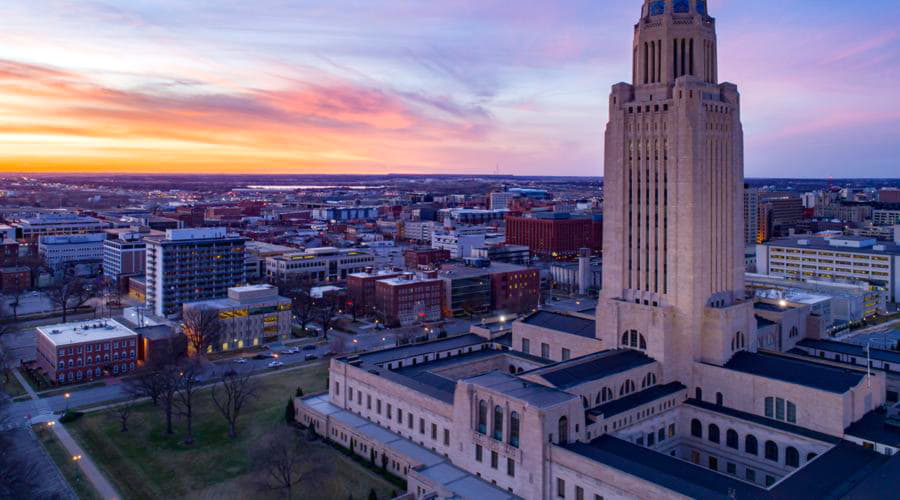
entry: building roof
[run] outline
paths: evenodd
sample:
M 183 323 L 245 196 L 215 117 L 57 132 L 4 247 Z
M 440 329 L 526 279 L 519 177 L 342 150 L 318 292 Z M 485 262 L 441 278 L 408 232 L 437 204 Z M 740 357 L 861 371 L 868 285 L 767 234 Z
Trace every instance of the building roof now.
M 830 238 L 807 236 L 789 238 L 772 240 L 763 244 L 770 247 L 783 247 L 831 251 L 849 253 L 858 253 L 888 256 L 896 256 L 900 255 L 900 245 L 894 243 L 878 241 L 870 246 L 850 246 L 834 245 L 829 243 Z M 871 238 L 861 238 L 857 239 L 847 236 L 843 236 L 833 239 L 837 240 L 856 241 L 865 244 L 866 241 L 875 241 Z M 882 250 L 875 250 L 876 246 L 884 249 Z M 800 243 L 805 240 L 807 243 Z
M 546 367 L 536 369 L 526 373 L 539 376 L 554 386 L 564 389 L 579 385 L 583 383 L 604 378 L 608 376 L 641 366 L 654 363 L 653 359 L 637 350 L 627 349 L 605 351 L 591 354 Z
M 828 351 L 842 353 L 861 358 L 866 358 L 866 348 L 859 345 L 841 342 L 822 339 L 803 339 L 796 344 L 800 346 L 808 348 Z M 873 359 L 883 361 L 900 364 L 900 352 L 874 348 L 870 348 L 869 356 Z M 896 368 L 900 369 L 900 365 Z
M 485 267 L 473 267 L 458 263 L 442 265 L 439 271 L 439 277 L 443 278 L 454 279 L 475 277 L 498 273 L 512 272 L 530 270 L 535 269 L 526 266 L 496 261 L 490 261 L 490 265 Z
M 863 379 L 865 374 L 858 371 L 825 365 L 810 361 L 769 354 L 742 351 L 737 353 L 725 364 L 724 368 L 793 384 L 797 384 L 824 391 L 843 394 L 859 384 Z
M 887 417 L 887 412 L 881 407 L 867 413 L 864 417 L 848 426 L 845 430 L 846 435 L 862 438 L 862 439 L 894 447 L 900 447 L 900 426 L 891 425 L 886 421 Z
M 505 372 L 492 371 L 485 374 L 465 379 L 466 382 L 482 386 L 513 398 L 521 400 L 535 406 L 544 408 L 549 407 L 572 400 L 579 400 L 579 396 L 556 389 L 525 380 Z
M 545 310 L 542 310 L 531 314 L 522 319 L 521 322 L 527 324 L 583 337 L 595 338 L 595 321 L 573 316 Z
M 900 453 L 892 456 L 885 462 L 881 464 L 868 475 L 864 481 L 860 481 L 858 485 L 847 493 L 843 498 L 846 500 L 866 500 L 885 496 L 886 492 L 894 491 L 895 492 L 900 491 Z
M 807 428 L 774 419 L 742 411 L 721 405 L 717 405 L 712 403 L 695 399 L 688 399 L 685 404 L 705 410 L 767 427 L 789 433 L 803 436 L 820 441 L 828 443 L 838 443 L 841 439 L 837 437 Z
M 113 319 L 103 319 L 72 322 L 52 325 L 38 326 L 37 330 L 49 340 L 54 346 L 61 346 L 80 343 L 102 341 L 124 337 L 137 336 L 136 332 Z
M 601 405 L 588 411 L 589 415 L 602 416 L 606 418 L 623 413 L 632 409 L 657 400 L 668 397 L 680 391 L 686 390 L 686 386 L 679 382 L 673 382 L 663 385 L 656 385 L 636 393 L 612 401 Z
M 465 348 L 465 347 L 491 342 L 486 339 L 476 334 L 469 333 L 464 335 L 445 338 L 427 342 L 359 354 L 359 358 L 366 363 L 379 364 L 429 353 Z

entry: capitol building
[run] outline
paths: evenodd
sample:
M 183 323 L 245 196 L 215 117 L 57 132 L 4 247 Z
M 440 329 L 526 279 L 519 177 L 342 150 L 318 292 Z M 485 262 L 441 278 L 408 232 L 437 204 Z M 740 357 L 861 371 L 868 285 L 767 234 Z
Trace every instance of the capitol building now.
M 848 363 L 825 334 L 824 322 L 807 305 L 753 297 L 744 287 L 743 150 L 738 86 L 719 81 L 716 24 L 704 0 L 645 0 L 634 28 L 631 82 L 612 85 L 605 137 L 603 275 L 598 307 L 589 314 L 538 310 L 514 322 L 511 328 L 476 327 L 467 335 L 331 359 L 328 392 L 294 399 L 297 422 L 408 481 L 408 498 L 538 499 L 689 498 L 864 498 L 897 490 L 900 479 L 900 428 L 893 408 L 886 407 L 889 367 Z

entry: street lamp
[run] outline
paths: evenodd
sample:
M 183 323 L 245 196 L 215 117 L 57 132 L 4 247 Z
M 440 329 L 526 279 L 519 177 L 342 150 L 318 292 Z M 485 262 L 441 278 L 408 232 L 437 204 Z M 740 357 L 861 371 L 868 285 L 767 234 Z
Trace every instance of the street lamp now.
M 66 392 L 64 395 L 66 405 L 65 406 L 65 411 L 68 412 L 69 404 L 70 393 Z

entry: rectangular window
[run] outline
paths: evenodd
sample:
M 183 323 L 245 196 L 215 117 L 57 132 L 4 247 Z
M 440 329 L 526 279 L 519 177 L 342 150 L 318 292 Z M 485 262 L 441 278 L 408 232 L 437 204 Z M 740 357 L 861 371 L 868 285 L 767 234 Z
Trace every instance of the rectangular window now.
M 779 420 L 785 420 L 785 403 L 784 399 L 780 398 L 776 398 L 775 414 L 775 418 Z
M 419 421 L 419 430 L 420 434 L 425 434 L 425 423 L 424 418 L 420 418 Z
M 367 409 L 370 410 L 371 410 L 371 395 L 367 395 L 366 397 L 367 403 Z
M 483 456 L 483 450 L 481 445 L 476 445 L 475 450 L 475 457 L 476 461 L 481 462 L 482 462 Z
M 522 342 L 522 352 L 528 354 L 530 354 L 530 340 L 523 337 Z
M 491 468 L 496 469 L 498 468 L 498 455 L 496 451 L 491 451 L 491 462 L 490 464 Z
M 755 482 L 756 480 L 756 475 L 755 470 L 751 469 L 752 468 L 747 468 L 745 474 L 747 480 L 751 482 Z
M 736 464 L 735 464 L 731 462 L 727 462 L 726 467 L 727 472 L 732 475 L 736 474 Z
M 403 420 L 403 410 L 400 408 L 398 408 L 397 411 L 397 421 L 398 423 L 402 424 Z
M 575 500 L 584 500 L 584 491 L 582 487 L 576 485 L 575 490 Z
M 771 397 L 765 397 L 765 416 L 770 418 L 774 418 L 774 399 Z
M 570 350 L 566 348 L 562 348 L 561 351 L 561 359 L 564 361 L 570 359 Z
M 434 423 L 432 423 L 431 426 L 431 439 L 433 440 L 437 440 L 437 425 Z
M 340 395 L 340 384 L 339 382 L 335 382 L 335 395 L 338 396 Z
M 710 456 L 708 459 L 708 464 L 710 469 L 714 470 L 718 470 L 718 466 L 717 459 L 716 457 Z
M 413 428 L 414 423 L 413 425 L 414 418 L 411 412 L 408 415 L 408 427 L 411 431 Z
M 549 358 L 550 356 L 550 349 L 548 344 L 546 343 L 541 343 L 541 356 L 545 358 Z
M 655 444 L 655 433 L 651 432 L 647 434 L 647 446 L 654 446 Z
M 675 430 L 676 432 L 675 424 L 670 424 L 668 428 L 668 436 L 671 438 L 675 436 Z
M 392 405 L 391 403 L 387 403 L 387 406 L 386 411 L 387 409 L 386 416 L 389 419 L 393 418 Z
M 561 478 L 557 478 L 556 482 L 557 496 L 559 498 L 565 498 L 565 481 Z
M 796 423 L 796 408 L 794 403 L 787 401 L 787 421 L 791 423 Z
M 376 413 L 379 415 L 381 415 L 382 407 L 382 403 L 380 399 L 379 398 L 376 402 Z
M 450 437 L 450 433 L 448 429 L 444 429 L 443 434 L 443 442 L 445 446 L 449 446 Z
M 511 458 L 507 458 L 507 473 L 510 477 L 514 477 L 515 475 L 515 461 Z

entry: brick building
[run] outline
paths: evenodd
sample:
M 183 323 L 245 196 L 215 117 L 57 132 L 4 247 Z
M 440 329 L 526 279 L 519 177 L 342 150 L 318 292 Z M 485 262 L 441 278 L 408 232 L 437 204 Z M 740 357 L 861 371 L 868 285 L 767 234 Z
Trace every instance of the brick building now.
M 410 272 L 402 276 L 375 281 L 375 307 L 378 317 L 388 326 L 405 326 L 421 321 L 433 321 L 441 319 L 444 288 L 443 282 L 438 279 L 420 279 L 415 277 Z
M 490 275 L 491 285 L 492 306 L 494 311 L 516 313 L 528 312 L 537 307 L 540 296 L 540 271 L 535 268 L 522 268 L 503 272 L 495 272 Z
M 31 288 L 31 277 L 30 268 L 23 266 L 11 266 L 9 267 L 0 267 L 0 293 L 13 293 Z
M 364 315 L 375 312 L 375 286 L 376 281 L 400 276 L 401 272 L 389 271 L 379 271 L 375 272 L 367 271 L 368 272 L 354 273 L 347 275 L 347 289 L 350 306 L 354 308 L 357 313 Z
M 536 213 L 523 216 L 511 216 L 506 218 L 506 244 L 529 246 L 531 254 L 549 257 L 567 257 L 577 255 L 579 248 L 589 248 L 596 253 L 600 253 L 602 242 L 602 228 L 603 220 L 601 214 L 581 215 L 562 213 Z
M 444 249 L 424 248 L 419 249 L 409 249 L 404 252 L 404 262 L 406 267 L 410 269 L 417 269 L 420 267 L 429 267 L 438 265 L 450 259 L 450 252 Z
M 52 380 L 60 384 L 89 381 L 105 376 L 115 376 L 133 371 L 138 360 L 138 333 L 113 319 L 74 322 L 36 327 L 37 366 Z

